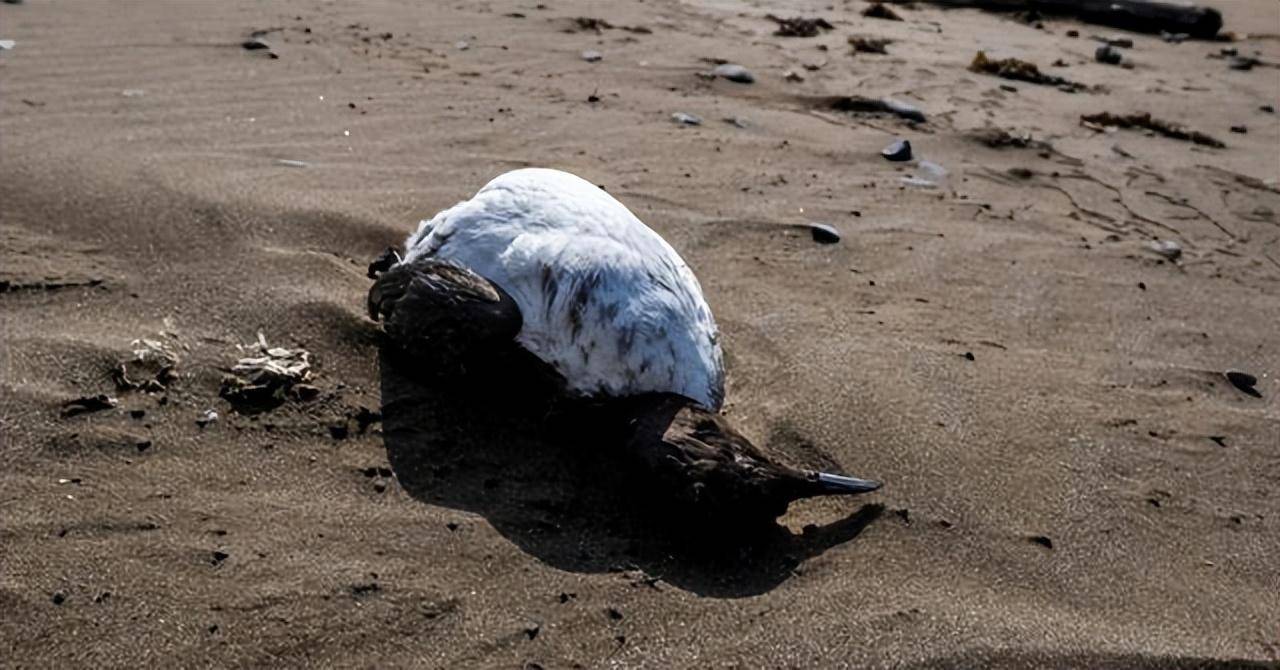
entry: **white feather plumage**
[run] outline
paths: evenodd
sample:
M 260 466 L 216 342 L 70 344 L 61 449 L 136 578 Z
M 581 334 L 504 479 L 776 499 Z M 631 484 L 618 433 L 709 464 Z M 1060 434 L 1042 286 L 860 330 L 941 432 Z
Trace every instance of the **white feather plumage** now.
M 724 368 L 715 323 L 695 275 L 670 245 L 609 194 L 577 176 L 557 170 L 529 168 L 512 171 L 493 179 L 471 198 L 424 220 L 406 243 L 405 262 L 424 257 L 447 261 L 467 268 L 504 289 L 518 305 L 524 322 L 516 341 L 562 374 L 571 390 L 584 395 L 625 396 L 648 392 L 676 393 L 714 410 L 720 408 L 724 394 Z

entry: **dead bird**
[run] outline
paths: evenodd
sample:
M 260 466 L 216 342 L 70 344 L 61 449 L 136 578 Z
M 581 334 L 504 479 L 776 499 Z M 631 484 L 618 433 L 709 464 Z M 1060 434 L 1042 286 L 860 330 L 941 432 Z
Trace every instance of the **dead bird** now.
M 513 342 L 540 360 L 559 380 L 563 395 L 619 429 L 615 442 L 621 456 L 641 468 L 646 485 L 666 491 L 672 501 L 709 514 L 775 518 L 784 512 L 791 501 L 813 496 L 858 494 L 879 489 L 879 482 L 791 467 L 768 457 L 718 415 L 724 399 L 724 367 L 719 332 L 693 271 L 670 245 L 604 190 L 576 176 L 556 170 L 530 168 L 512 171 L 493 179 L 474 196 L 423 221 L 407 241 L 404 255 L 386 253 L 370 266 L 369 314 L 398 346 L 416 356 L 446 366 Z

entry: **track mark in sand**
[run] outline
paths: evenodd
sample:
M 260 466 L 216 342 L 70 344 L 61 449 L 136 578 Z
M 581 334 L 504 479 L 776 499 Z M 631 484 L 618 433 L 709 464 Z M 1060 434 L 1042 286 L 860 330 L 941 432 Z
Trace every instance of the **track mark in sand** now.
M 56 291 L 64 289 L 88 287 L 103 287 L 111 277 L 107 265 L 94 256 L 98 250 L 74 241 L 60 240 L 16 226 L 0 226 L 0 294 L 28 291 Z
M 56 534 L 59 538 L 70 537 L 89 537 L 109 534 L 142 533 L 158 530 L 162 527 L 156 522 L 148 520 L 113 519 L 93 519 L 79 522 L 59 529 Z

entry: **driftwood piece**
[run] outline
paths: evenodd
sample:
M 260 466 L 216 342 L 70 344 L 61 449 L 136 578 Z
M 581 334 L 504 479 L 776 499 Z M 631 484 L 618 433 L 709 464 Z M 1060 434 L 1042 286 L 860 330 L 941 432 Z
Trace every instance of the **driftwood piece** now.
M 1184 33 L 1196 38 L 1213 39 L 1223 27 L 1222 15 L 1217 9 L 1179 0 L 927 0 L 933 4 L 954 7 L 971 7 L 994 11 L 1036 11 L 1046 14 L 1071 16 L 1086 22 L 1146 33 Z

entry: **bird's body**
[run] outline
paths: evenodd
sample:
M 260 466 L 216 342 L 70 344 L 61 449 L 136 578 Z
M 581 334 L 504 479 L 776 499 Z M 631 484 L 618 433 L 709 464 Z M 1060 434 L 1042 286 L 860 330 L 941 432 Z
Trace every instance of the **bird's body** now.
M 724 399 L 724 366 L 715 323 L 695 276 L 674 249 L 601 188 L 568 173 L 545 169 L 521 169 L 496 177 L 471 198 L 424 220 L 408 239 L 403 259 L 390 250 L 370 266 L 369 313 L 400 348 L 452 370 L 456 363 L 509 350 L 513 342 L 555 370 L 569 394 L 601 399 L 581 425 L 603 418 L 628 435 L 615 445 L 619 453 L 648 474 L 645 484 L 668 498 L 718 517 L 777 517 L 791 500 L 818 495 L 850 495 L 878 489 L 877 482 L 793 468 L 772 460 L 716 414 Z
M 679 394 L 713 410 L 721 406 L 724 394 L 724 369 L 715 322 L 694 274 L 672 247 L 605 191 L 574 175 L 557 170 L 530 168 L 509 172 L 492 180 L 473 197 L 424 220 L 406 243 L 404 263 L 426 258 L 463 266 L 503 289 L 518 306 L 523 322 L 516 341 L 563 376 L 570 390 L 581 395 L 622 397 L 651 392 Z

